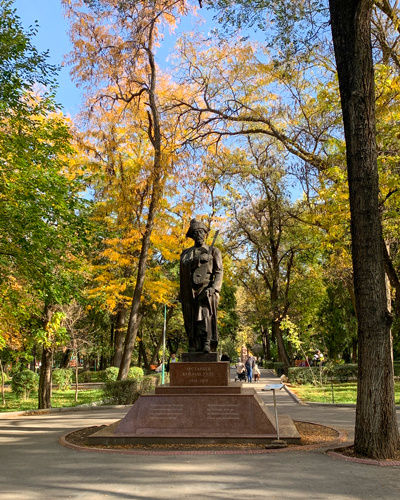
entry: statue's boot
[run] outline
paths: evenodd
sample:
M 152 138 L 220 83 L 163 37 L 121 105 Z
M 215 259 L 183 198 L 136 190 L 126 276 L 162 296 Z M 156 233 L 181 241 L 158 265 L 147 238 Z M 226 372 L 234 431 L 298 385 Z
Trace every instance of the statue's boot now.
M 210 342 L 205 342 L 203 349 L 203 352 L 206 353 L 210 353 L 211 349 L 210 346 Z

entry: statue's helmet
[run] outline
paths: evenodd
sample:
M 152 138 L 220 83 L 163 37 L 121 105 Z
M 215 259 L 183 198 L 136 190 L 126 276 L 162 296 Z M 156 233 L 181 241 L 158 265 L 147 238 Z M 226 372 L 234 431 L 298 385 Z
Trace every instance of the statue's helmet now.
M 186 234 L 186 237 L 191 238 L 193 237 L 194 231 L 198 229 L 203 229 L 208 235 L 209 229 L 203 222 L 193 219 L 190 222 L 190 226 Z

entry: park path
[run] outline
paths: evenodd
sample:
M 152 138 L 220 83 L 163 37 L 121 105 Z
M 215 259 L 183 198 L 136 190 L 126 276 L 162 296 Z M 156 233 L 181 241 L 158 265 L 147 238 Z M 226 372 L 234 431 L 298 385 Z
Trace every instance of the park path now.
M 60 436 L 78 428 L 113 422 L 125 415 L 127 408 L 99 408 L 94 410 L 64 412 L 18 417 L 0 418 L 0 500 L 67 499 L 110 499 L 167 500 L 196 499 L 215 500 L 239 498 L 252 499 L 307 500 L 311 498 L 321 500 L 361 500 L 376 499 L 399 500 L 400 468 L 380 467 L 346 462 L 328 457 L 322 449 L 310 451 L 290 451 L 264 454 L 138 455 L 126 455 L 75 451 L 61 446 L 57 441 Z M 350 430 L 354 421 L 354 408 L 321 407 L 297 405 L 285 391 L 276 394 L 279 413 L 289 413 L 293 419 L 318 422 Z M 272 394 L 260 392 L 263 384 L 277 381 L 269 371 L 263 370 L 261 383 L 252 385 L 268 405 L 272 405 Z

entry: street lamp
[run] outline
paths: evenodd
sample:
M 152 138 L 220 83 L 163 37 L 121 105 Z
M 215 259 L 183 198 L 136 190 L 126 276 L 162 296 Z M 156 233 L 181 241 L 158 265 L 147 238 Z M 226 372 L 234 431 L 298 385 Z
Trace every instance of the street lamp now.
M 164 385 L 165 379 L 165 360 L 166 340 L 166 329 L 167 307 L 167 303 L 165 303 L 164 306 L 164 312 L 163 333 L 163 344 L 162 365 L 162 385 Z M 168 302 L 171 303 L 177 303 L 180 301 L 178 300 L 172 300 Z

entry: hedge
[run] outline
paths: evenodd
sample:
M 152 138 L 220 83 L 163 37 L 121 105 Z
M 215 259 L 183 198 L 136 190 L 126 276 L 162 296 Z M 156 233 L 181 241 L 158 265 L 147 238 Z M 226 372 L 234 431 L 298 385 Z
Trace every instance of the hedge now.
M 314 383 L 314 379 L 320 381 L 322 376 L 322 382 L 326 382 L 332 379 L 335 382 L 345 382 L 357 380 L 357 364 L 345 364 L 343 365 L 334 365 L 331 369 L 325 366 L 319 367 L 290 367 L 288 377 L 290 382 L 296 384 L 310 384 Z
M 83 371 L 78 374 L 78 382 L 81 383 L 91 383 L 92 381 L 92 372 L 90 371 Z
M 70 369 L 62 369 L 58 368 L 53 370 L 52 375 L 52 379 L 54 384 L 58 385 L 60 390 L 64 391 L 65 390 L 69 390 L 73 380 L 74 370 Z
M 263 368 L 268 369 L 274 369 L 274 363 L 275 362 L 271 361 L 264 360 L 263 363 Z
M 142 368 L 135 366 L 130 368 L 128 374 L 127 378 L 133 380 L 140 380 L 143 378 L 144 374 L 144 372 Z
M 101 380 L 105 382 L 112 381 L 116 381 L 118 376 L 119 368 L 117 367 L 109 367 L 105 369 L 107 370 L 102 371 L 100 376 Z
M 159 377 L 150 376 L 146 376 L 139 380 L 130 379 L 111 381 L 113 380 L 106 381 L 103 390 L 105 400 L 110 404 L 115 404 L 126 405 L 133 404 L 139 397 L 141 395 L 151 391 L 155 385 L 158 385 Z
M 31 370 L 26 369 L 18 372 L 14 372 L 12 376 L 11 385 L 12 391 L 19 396 L 21 396 L 25 399 L 29 398 L 30 392 L 33 390 L 37 390 L 39 382 L 39 375 Z

